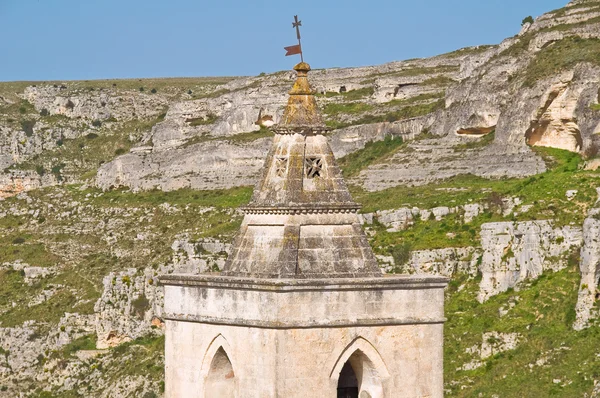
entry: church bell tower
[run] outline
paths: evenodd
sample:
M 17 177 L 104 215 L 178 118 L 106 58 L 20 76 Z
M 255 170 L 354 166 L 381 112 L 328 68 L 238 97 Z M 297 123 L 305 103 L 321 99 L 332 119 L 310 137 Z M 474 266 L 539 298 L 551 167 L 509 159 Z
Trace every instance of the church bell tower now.
M 165 275 L 159 278 L 165 289 L 166 339 L 165 355 L 166 398 L 253 397 L 257 398 L 294 397 L 368 398 L 443 397 L 443 306 L 446 278 L 433 276 L 383 276 L 360 224 L 358 213 L 360 206 L 352 200 L 327 140 L 325 127 L 308 80 L 309 64 L 302 62 L 293 68 L 298 73 L 282 118 L 273 128 L 273 143 L 250 203 L 242 209 L 245 215 L 227 263 L 219 274 L 193 274 Z

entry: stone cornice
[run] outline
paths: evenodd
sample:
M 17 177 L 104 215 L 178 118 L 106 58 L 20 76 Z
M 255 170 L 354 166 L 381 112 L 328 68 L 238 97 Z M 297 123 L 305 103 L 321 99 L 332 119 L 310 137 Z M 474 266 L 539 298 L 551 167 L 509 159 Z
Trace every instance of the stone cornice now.
M 196 275 L 186 274 L 159 275 L 159 281 L 162 285 L 177 286 L 196 286 L 221 289 L 228 289 L 251 290 L 280 292 L 311 291 L 377 290 L 444 289 L 447 285 L 449 278 L 438 276 L 418 276 L 408 275 L 356 278 L 293 279 L 267 279 L 204 274 Z
M 361 206 L 357 204 L 350 204 L 348 205 L 341 205 L 321 206 L 317 205 L 305 206 L 253 206 L 251 205 L 239 208 L 246 214 L 325 214 L 348 213 L 357 213 L 361 208 Z
M 301 134 L 306 136 L 319 135 L 325 135 L 333 129 L 322 125 L 275 125 L 269 128 L 269 129 L 276 134 Z
M 167 314 L 162 318 L 167 320 L 211 324 L 244 327 L 250 327 L 266 329 L 302 329 L 325 328 L 369 327 L 395 326 L 408 325 L 437 324 L 442 324 L 447 320 L 444 318 L 414 318 L 392 319 L 367 319 L 345 320 L 333 321 L 327 320 L 308 322 L 293 322 L 286 321 L 282 322 L 266 321 L 250 319 L 237 319 L 221 318 L 183 314 Z

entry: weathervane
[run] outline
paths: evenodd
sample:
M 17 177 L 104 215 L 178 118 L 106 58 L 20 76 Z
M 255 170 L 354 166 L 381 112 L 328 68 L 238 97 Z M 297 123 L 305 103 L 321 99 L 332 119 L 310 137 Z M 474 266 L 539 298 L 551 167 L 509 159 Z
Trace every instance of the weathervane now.
M 301 39 L 299 27 L 302 26 L 302 22 L 298 20 L 298 16 L 296 14 L 294 17 L 294 21 L 292 24 L 293 28 L 295 28 L 297 34 L 298 44 L 293 46 L 283 47 L 287 51 L 285 55 L 286 56 L 294 55 L 299 53 L 301 57 L 301 61 L 304 62 L 303 60 L 303 56 L 301 44 Z

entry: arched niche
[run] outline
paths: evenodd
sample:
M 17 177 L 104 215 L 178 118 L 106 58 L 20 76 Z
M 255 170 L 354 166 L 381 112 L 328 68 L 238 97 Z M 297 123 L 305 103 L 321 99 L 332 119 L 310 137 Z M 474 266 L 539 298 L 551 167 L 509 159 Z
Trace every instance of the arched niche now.
M 227 398 L 233 398 L 237 397 L 237 382 L 233 364 L 227 352 L 230 351 L 227 342 L 222 335 L 218 335 L 210 344 L 203 361 L 202 370 L 202 376 L 204 380 L 204 392 L 203 396 L 206 398 L 220 397 Z
M 389 373 L 380 355 L 373 345 L 360 336 L 347 346 L 337 360 L 330 374 L 330 378 L 336 383 L 338 396 L 340 398 L 384 398 L 383 381 L 389 377 Z

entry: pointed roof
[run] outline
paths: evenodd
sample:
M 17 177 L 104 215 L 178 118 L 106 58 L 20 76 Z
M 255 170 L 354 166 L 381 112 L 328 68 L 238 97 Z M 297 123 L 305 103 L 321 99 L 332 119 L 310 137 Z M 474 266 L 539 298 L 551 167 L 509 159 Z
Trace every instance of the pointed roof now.
M 243 210 L 246 214 L 222 274 L 232 276 L 267 278 L 323 278 L 374 277 L 382 275 L 381 271 L 360 224 L 357 212 L 361 208 L 352 199 L 325 135 L 329 129 L 325 126 L 307 77 L 311 67 L 303 62 L 295 66 L 297 78 L 291 90 L 289 99 L 280 123 L 272 128 L 275 133 L 272 147 L 265 161 L 261 177 L 255 188 L 252 200 Z
M 335 161 L 333 153 L 324 134 L 330 130 L 325 126 L 312 89 L 307 78 L 310 66 L 303 61 L 293 68 L 297 71 L 297 78 L 289 94 L 289 98 L 280 123 L 271 128 L 276 133 L 271 151 L 269 152 L 259 181 L 255 188 L 252 200 L 245 209 L 268 207 L 321 208 L 344 208 L 357 209 L 361 207 L 353 201 L 343 178 L 341 171 Z

